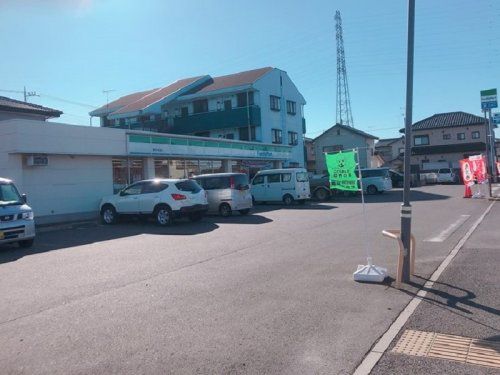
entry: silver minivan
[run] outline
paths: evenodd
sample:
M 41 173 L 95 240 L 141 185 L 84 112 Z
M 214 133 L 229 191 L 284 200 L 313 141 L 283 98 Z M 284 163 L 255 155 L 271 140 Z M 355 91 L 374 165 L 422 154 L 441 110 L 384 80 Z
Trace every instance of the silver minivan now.
M 310 185 L 307 171 L 303 168 L 288 168 L 286 169 L 275 169 L 259 171 L 252 180 L 251 187 L 251 193 L 255 202 L 282 202 L 289 207 L 295 200 L 300 204 L 304 204 L 307 199 L 310 199 Z
M 206 192 L 209 206 L 209 212 L 218 213 L 222 216 L 226 217 L 231 215 L 233 211 L 237 211 L 244 216 L 249 213 L 252 206 L 252 197 L 249 188 L 248 176 L 243 173 L 218 173 L 216 174 L 205 174 L 192 177 Z
M 35 236 L 35 231 L 34 216 L 31 207 L 26 204 L 26 195 L 20 195 L 15 185 L 11 180 L 0 178 L 0 245 L 4 244 L 17 242 L 22 247 L 30 247 L 33 243 Z

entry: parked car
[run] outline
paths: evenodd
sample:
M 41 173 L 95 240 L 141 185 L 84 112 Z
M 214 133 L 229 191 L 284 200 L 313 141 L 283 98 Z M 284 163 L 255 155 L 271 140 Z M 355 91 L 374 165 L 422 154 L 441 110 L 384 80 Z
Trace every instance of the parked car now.
M 311 196 L 320 201 L 324 201 L 329 199 L 334 195 L 334 191 L 330 187 L 329 175 L 314 175 L 310 180 L 310 186 Z
M 222 216 L 230 216 L 235 211 L 239 211 L 240 214 L 245 215 L 249 213 L 252 206 L 252 196 L 250 192 L 248 177 L 245 173 L 218 173 L 216 174 L 205 174 L 192 177 L 206 192 L 209 206 L 209 212 L 219 213 Z
M 175 218 L 183 217 L 187 217 L 192 221 L 199 221 L 208 210 L 207 194 L 194 180 L 184 179 L 153 179 L 136 182 L 126 187 L 117 194 L 102 198 L 100 205 L 100 212 L 103 223 L 108 224 L 114 224 L 120 215 L 136 215 L 153 216 L 158 225 L 165 226 L 171 224 Z
M 394 187 L 402 188 L 404 185 L 404 175 L 401 173 L 393 170 L 389 170 L 389 174 L 391 179 L 392 185 Z
M 371 168 L 369 169 L 361 169 L 362 183 L 364 192 L 368 194 L 375 194 L 384 192 L 392 189 L 392 184 L 391 179 L 388 168 Z M 359 176 L 357 169 L 356 171 L 356 175 Z
M 34 214 L 32 208 L 27 203 L 26 194 L 20 195 L 16 187 L 12 181 L 8 179 L 0 178 L 0 244 L 12 243 L 17 242 L 22 247 L 28 247 L 32 246 L 35 238 L 35 231 Z
M 307 172 L 304 168 L 290 168 L 288 169 L 276 169 L 259 171 L 252 180 L 251 187 L 251 192 L 254 202 L 282 202 L 286 205 L 291 205 L 295 200 L 302 204 L 310 197 L 310 191 L 309 180 Z
M 440 168 L 437 173 L 437 183 L 456 183 L 459 181 L 459 177 L 457 173 L 456 174 L 452 168 Z

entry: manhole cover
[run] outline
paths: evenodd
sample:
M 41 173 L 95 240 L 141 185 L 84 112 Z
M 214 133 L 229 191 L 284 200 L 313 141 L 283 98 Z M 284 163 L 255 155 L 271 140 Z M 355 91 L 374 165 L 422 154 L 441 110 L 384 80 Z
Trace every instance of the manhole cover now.
M 458 336 L 413 330 L 406 330 L 403 334 L 391 352 L 397 353 L 418 356 L 437 358 L 496 368 L 500 368 L 500 341 L 481 340 Z

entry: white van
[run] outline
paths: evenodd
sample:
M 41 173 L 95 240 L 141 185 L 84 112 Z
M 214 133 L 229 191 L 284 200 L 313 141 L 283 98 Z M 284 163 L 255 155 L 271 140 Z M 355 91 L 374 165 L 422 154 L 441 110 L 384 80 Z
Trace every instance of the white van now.
M 252 198 L 249 191 L 248 176 L 242 173 L 218 173 L 201 175 L 192 177 L 207 193 L 209 208 L 209 212 L 218 213 L 223 217 L 230 216 L 235 211 L 239 211 L 240 214 L 247 215 L 252 207 Z
M 302 204 L 310 197 L 310 189 L 308 175 L 307 171 L 303 168 L 290 168 L 288 169 L 276 169 L 259 171 L 252 180 L 251 187 L 251 192 L 254 202 L 282 202 L 286 205 L 291 205 L 295 200 Z

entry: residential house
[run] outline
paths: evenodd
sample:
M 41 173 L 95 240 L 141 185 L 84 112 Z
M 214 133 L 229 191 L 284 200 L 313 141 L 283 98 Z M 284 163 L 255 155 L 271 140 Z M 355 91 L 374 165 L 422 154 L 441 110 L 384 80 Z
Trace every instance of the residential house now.
M 207 75 L 183 79 L 164 87 L 131 94 L 120 98 L 105 105 L 89 114 L 101 118 L 101 126 L 153 131 L 176 134 L 183 134 L 206 137 L 259 142 L 291 146 L 292 150 L 290 159 L 284 163 L 286 167 L 295 167 L 304 166 L 304 144 L 305 122 L 303 114 L 303 107 L 306 102 L 286 72 L 276 68 L 267 67 L 223 76 L 213 77 Z
M 316 173 L 322 174 L 327 172 L 325 158 L 324 154 L 334 152 L 359 148 L 359 160 L 361 168 L 370 168 L 379 166 L 377 160 L 374 154 L 375 144 L 377 137 L 352 127 L 340 124 L 336 124 L 314 139 L 314 143 L 316 164 Z
M 314 174 L 316 167 L 316 162 L 314 144 L 314 140 L 311 138 L 306 137 L 304 138 L 305 150 L 305 166 L 308 171 L 309 172 L 313 172 Z
M 35 104 L 0 96 L 0 120 L 22 119 L 44 121 L 50 118 L 58 118 L 64 112 Z
M 448 165 L 450 167 L 459 168 L 459 160 L 467 157 L 473 155 L 481 154 L 486 152 L 486 127 L 484 118 L 473 114 L 457 111 L 459 112 L 439 113 L 412 124 L 412 143 L 411 164 L 413 172 L 425 168 L 432 163 L 439 163 Z M 404 132 L 403 128 L 400 132 Z
M 397 170 L 403 170 L 404 140 L 404 136 L 396 138 L 381 139 L 376 142 L 375 147 L 375 153 L 382 158 L 384 166 Z

